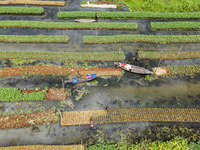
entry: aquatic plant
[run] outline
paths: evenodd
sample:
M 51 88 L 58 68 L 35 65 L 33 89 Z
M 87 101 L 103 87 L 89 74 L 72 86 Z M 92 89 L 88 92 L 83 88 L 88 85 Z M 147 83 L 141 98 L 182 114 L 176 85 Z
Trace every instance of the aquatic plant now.
M 151 22 L 149 26 L 151 29 L 151 30 L 155 31 L 160 30 L 200 30 L 200 22 Z
M 111 30 L 135 30 L 138 28 L 138 24 L 136 23 L 115 22 L 96 22 L 90 23 L 86 22 L 84 23 L 68 22 L 50 22 L 32 21 L 13 21 L 9 20 L 7 21 L 0 21 L 0 28 L 23 28 L 42 29 L 65 29 L 63 30 L 69 29 L 67 30 L 74 29 L 78 29 L 83 30 L 87 29 L 94 30 L 98 29 Z
M 83 39 L 83 43 L 89 44 L 94 43 L 116 43 L 133 42 L 137 42 L 154 43 L 164 44 L 171 43 L 199 43 L 200 41 L 200 35 L 149 35 L 134 34 L 130 35 L 122 35 L 104 36 L 84 36 Z
M 116 11 L 112 12 L 108 11 L 68 11 L 64 12 L 58 12 L 57 15 L 59 19 L 69 19 L 88 18 L 94 18 L 96 12 L 98 14 L 98 18 L 103 19 L 150 19 L 163 20 L 167 20 L 171 19 L 176 20 L 195 19 L 199 19 L 200 17 L 200 12 L 182 13 L 172 13 L 154 12 L 143 12 L 145 11 L 139 12 L 128 12 Z
M 27 59 L 27 63 L 29 59 L 29 63 L 30 61 L 30 59 L 41 60 L 52 60 L 67 61 L 69 64 L 69 61 L 122 61 L 126 58 L 125 57 L 124 53 L 120 51 L 108 52 L 91 52 L 93 53 L 87 52 L 51 52 L 33 51 L 0 51 L 0 59 L 13 59 L 18 62 L 18 61 L 21 62 L 21 60 Z
M 0 42 L 18 43 L 68 43 L 69 39 L 69 36 L 59 36 L 53 35 L 55 36 L 47 35 L 0 35 Z
M 196 58 L 200 58 L 200 52 L 198 51 L 191 51 L 175 52 L 158 52 L 142 51 L 138 51 L 138 58 L 141 59 L 187 59 Z
M 40 7 L 12 7 L 6 6 L 8 7 L 0 7 L 0 14 L 5 14 L 20 15 L 31 15 L 29 14 L 34 15 L 39 15 L 44 13 L 44 8 Z

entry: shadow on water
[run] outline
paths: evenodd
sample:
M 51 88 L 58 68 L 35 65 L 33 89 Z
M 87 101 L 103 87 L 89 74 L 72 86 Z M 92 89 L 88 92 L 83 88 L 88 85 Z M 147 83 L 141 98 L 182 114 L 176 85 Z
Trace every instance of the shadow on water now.
M 111 108 L 132 108 L 159 107 L 164 108 L 168 107 L 189 108 L 200 108 L 200 97 L 199 88 L 200 90 L 199 74 L 192 76 L 186 76 L 160 77 L 150 82 L 146 80 L 144 75 L 133 74 L 125 71 L 122 77 L 97 78 L 98 86 L 89 86 L 83 83 L 82 87 L 84 87 L 90 92 L 78 101 L 74 100 L 71 95 L 74 105 L 74 110 L 80 110 L 103 109 L 107 106 L 111 106 Z M 134 34 L 177 35 L 200 34 L 200 31 L 150 31 L 149 26 L 150 20 L 99 20 L 99 22 L 131 22 L 138 23 L 139 27 L 138 31 L 124 31 L 116 30 L 112 31 L 106 30 L 53 30 L 31 29 L 0 29 L 1 34 L 32 35 L 42 34 L 47 35 L 65 35 L 70 37 L 69 44 L 39 44 L 17 43 L 0 43 L 1 50 L 43 51 L 60 52 L 98 52 L 123 51 L 126 57 L 124 62 L 134 64 L 152 70 L 152 67 L 174 65 L 189 65 L 193 64 L 200 65 L 199 59 L 181 60 L 139 60 L 137 57 L 138 50 L 157 51 L 163 52 L 170 51 L 176 52 L 181 51 L 199 51 L 200 43 L 192 44 L 160 44 L 138 43 L 101 44 L 82 44 L 82 37 L 88 35 L 96 36 L 126 34 Z M 134 133 L 141 133 L 147 135 L 147 130 L 159 126 L 155 123 L 129 123 L 113 124 L 97 125 L 97 130 L 91 130 L 89 126 L 85 125 L 81 126 L 61 127 L 58 122 L 51 125 L 44 125 L 38 126 L 38 130 L 34 132 L 32 127 L 18 129 L 0 130 L 0 146 L 35 144 L 80 144 L 82 139 L 87 144 L 106 142 L 109 140 L 114 140 L 114 142 L 119 142 L 129 141 L 133 143 L 139 141 L 142 137 L 133 137 Z M 44 6 L 46 13 L 42 16 L 0 16 L 0 20 L 21 20 L 67 22 L 71 22 L 74 20 L 59 20 L 57 17 L 57 12 L 62 11 L 77 11 L 81 10 L 86 11 L 128 11 L 128 6 L 121 10 L 82 8 L 80 6 L 80 0 L 66 0 L 66 7 L 60 7 Z M 62 88 L 62 79 L 68 78 L 68 76 L 31 76 L 27 77 L 13 77 L 1 78 L 0 83 L 1 87 L 27 88 L 28 89 L 38 87 L 43 88 L 47 87 L 51 88 L 55 87 Z M 15 103 L 8 103 L 0 102 L 0 109 L 3 111 L 9 111 L 14 110 L 20 107 L 28 108 L 35 107 L 39 104 L 46 109 L 55 106 L 62 111 L 73 109 L 66 106 L 60 106 L 58 101 L 45 101 L 43 102 L 21 102 L 19 106 Z M 199 127 L 199 125 L 191 124 L 179 124 L 171 123 L 171 125 L 194 127 Z M 76 86 L 65 84 L 65 88 L 72 90 L 76 90 Z M 106 65 L 114 68 L 111 63 L 105 62 L 99 65 L 106 67 Z M 9 67 L 10 61 L 1 62 L 1 67 L 5 64 Z M 168 123 L 159 124 L 161 127 L 170 126 Z M 92 65 L 98 64 L 98 62 L 88 63 Z M 126 139 L 122 139 L 122 135 L 126 135 Z M 92 139 L 98 133 L 99 137 Z M 152 135 L 150 139 L 156 140 Z M 166 140 L 165 135 L 161 140 Z M 125 128 L 128 132 L 125 133 Z

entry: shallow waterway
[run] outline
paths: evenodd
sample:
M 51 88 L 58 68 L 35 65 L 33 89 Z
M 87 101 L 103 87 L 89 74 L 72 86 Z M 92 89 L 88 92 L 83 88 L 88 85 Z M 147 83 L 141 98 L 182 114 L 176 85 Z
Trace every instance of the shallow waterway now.
M 72 100 L 74 104 L 74 109 L 61 105 L 59 101 L 30 102 L 12 103 L 6 103 L 0 102 L 0 106 L 2 113 L 6 111 L 15 113 L 15 110 L 22 109 L 38 108 L 39 106 L 45 109 L 49 109 L 54 106 L 58 108 L 62 111 L 102 109 L 109 105 L 112 109 L 125 108 L 152 108 L 157 107 L 166 108 L 170 107 L 185 108 L 200 108 L 200 83 L 199 79 L 200 75 L 187 76 L 159 77 L 151 82 L 146 80 L 144 76 L 125 72 L 122 77 L 99 78 L 95 81 L 99 83 L 95 86 L 89 86 L 85 84 L 80 86 L 66 85 L 64 87 L 72 91 L 84 87 L 89 93 L 85 95 L 77 102 L 73 94 L 68 99 Z M 63 52 L 98 52 L 123 51 L 126 57 L 125 62 L 137 65 L 151 70 L 153 67 L 173 65 L 191 65 L 193 64 L 200 65 L 200 59 L 176 60 L 137 60 L 137 53 L 139 50 L 156 51 L 164 52 L 171 51 L 175 52 L 182 51 L 199 51 L 200 43 L 192 44 L 160 44 L 138 43 L 101 44 L 83 44 L 82 41 L 83 36 L 93 35 L 94 36 L 126 34 L 138 34 L 175 35 L 200 34 L 200 31 L 150 31 L 149 27 L 150 20 L 99 20 L 99 22 L 131 22 L 138 23 L 139 27 L 138 31 L 104 30 L 53 30 L 31 29 L 0 29 L 0 34 L 33 35 L 41 34 L 48 35 L 65 35 L 70 37 L 69 44 L 39 44 L 17 43 L 6 43 L 0 42 L 0 50 L 5 50 L 40 51 Z M 78 144 L 86 142 L 89 134 L 90 136 L 98 131 L 91 130 L 89 126 L 85 125 L 81 126 L 61 127 L 58 122 L 51 125 L 44 125 L 38 126 L 38 130 L 33 131 L 32 127 L 16 129 L 0 130 L 0 146 L 39 144 Z M 60 11 L 77 11 L 81 10 L 86 11 L 128 11 L 127 6 L 121 10 L 88 8 L 81 8 L 80 5 L 81 0 L 72 1 L 68 0 L 65 7 L 49 7 L 45 6 L 46 13 L 42 16 L 0 16 L 0 20 L 21 20 L 67 22 L 74 20 L 59 20 L 55 14 Z M 39 87 L 43 88 L 47 87 L 52 88 L 62 88 L 62 80 L 68 77 L 45 76 L 47 77 L 39 76 L 31 77 L 13 77 L 1 78 L 0 83 L 0 87 L 31 88 Z M 145 129 L 157 125 L 149 122 L 150 123 L 127 123 L 115 124 L 97 125 L 98 130 L 109 134 L 114 133 L 119 129 L 125 131 L 126 128 L 137 129 L 142 132 Z M 186 126 L 192 126 L 192 123 Z M 102 138 L 106 139 L 106 135 Z M 168 124 L 163 123 L 163 126 Z M 183 126 L 186 124 L 180 124 Z

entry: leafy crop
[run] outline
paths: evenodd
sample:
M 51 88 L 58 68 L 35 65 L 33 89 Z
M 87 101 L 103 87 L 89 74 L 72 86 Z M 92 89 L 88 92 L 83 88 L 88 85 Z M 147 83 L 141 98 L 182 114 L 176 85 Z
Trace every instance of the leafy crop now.
M 0 7 L 0 14 L 9 14 L 22 15 L 20 14 L 25 15 L 25 14 L 29 15 L 27 14 L 36 15 L 43 14 L 44 12 L 44 8 L 40 7 Z
M 183 59 L 196 58 L 200 58 L 200 52 L 198 51 L 193 51 L 177 52 L 153 52 L 139 51 L 138 54 L 138 58 L 141 59 Z
M 138 24 L 134 23 L 113 22 L 105 23 L 107 22 L 102 22 L 84 23 L 66 22 L 49 22 L 31 21 L 12 21 L 8 20 L 10 21 L 0 21 L 0 27 L 3 28 L 26 28 L 43 29 L 94 29 L 107 29 L 112 30 L 116 29 L 127 30 L 135 30 L 138 28 Z
M 88 18 L 94 18 L 96 13 L 98 14 L 98 18 L 103 19 L 154 19 L 167 20 L 172 19 L 176 20 L 191 19 L 199 19 L 200 17 L 200 12 L 182 13 L 172 13 L 154 12 L 124 12 L 116 11 L 112 12 L 106 11 L 97 12 L 89 11 L 67 11 L 65 12 L 58 12 L 57 14 L 58 18 L 63 19 L 69 19 Z
M 134 35 L 123 35 L 105 36 L 84 36 L 83 39 L 83 43 L 114 43 L 131 42 L 139 42 L 156 43 L 164 44 L 169 43 L 199 43 L 200 41 L 200 35 L 145 35 L 138 34 Z
M 69 36 L 58 36 L 42 35 L 0 35 L 0 42 L 8 42 L 13 43 L 11 42 L 27 43 L 68 43 L 69 39 Z
M 44 99 L 46 95 L 46 91 L 38 92 L 29 93 L 25 93 L 21 92 L 22 91 L 16 88 L 1 88 L 0 86 L 0 101 L 9 101 L 13 102 L 16 101 L 31 100 L 31 101 L 36 100 L 44 100 Z
M 33 51 L 0 51 L 0 59 L 27 59 L 46 60 L 55 60 L 74 61 L 123 61 L 125 58 L 125 56 L 123 52 L 95 52 L 91 53 L 87 52 L 51 52 Z
M 191 75 L 198 73 L 200 73 L 200 65 L 187 65 L 183 66 L 167 66 L 168 74 L 169 75 L 176 75 L 180 74 Z
M 56 6 L 64 6 L 65 4 L 65 2 L 63 1 L 41 1 L 37 0 L 39 1 L 33 0 L 35 1 L 31 0 L 18 0 L 14 1 L 7 0 L 3 1 L 0 1 L 0 5 L 16 5 L 21 4 L 19 5 L 23 4 L 26 5 L 24 4 L 29 5 L 41 5 Z
M 153 31 L 160 30 L 200 30 L 200 22 L 152 22 L 150 23 L 150 27 Z

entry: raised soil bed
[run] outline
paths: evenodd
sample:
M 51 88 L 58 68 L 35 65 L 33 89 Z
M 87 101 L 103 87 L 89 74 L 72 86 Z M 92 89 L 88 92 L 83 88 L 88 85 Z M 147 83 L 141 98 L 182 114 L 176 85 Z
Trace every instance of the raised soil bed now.
M 6 21 L 0 21 L 0 28 L 22 28 L 41 29 L 62 29 L 67 30 L 65 29 L 71 30 L 69 29 L 85 30 L 89 29 L 90 30 L 98 30 L 102 29 L 107 30 L 137 30 L 138 26 L 138 24 L 136 23 L 110 22 L 95 22 L 91 23 L 86 22 L 82 23 L 70 22 L 51 22 L 33 21 L 14 21 L 8 20 Z
M 143 51 L 139 51 L 138 54 L 138 58 L 141 59 L 187 59 L 200 58 L 200 51 L 193 51 L 177 52 L 151 52 Z
M 173 66 L 159 67 L 153 68 L 154 73 L 158 76 L 169 75 L 180 75 L 178 74 L 192 75 L 198 73 L 200 73 L 200 65 L 187 65 L 185 66 Z
M 160 30 L 200 30 L 200 22 L 151 22 L 149 26 L 150 26 L 151 30 L 155 31 Z
M 96 73 L 97 75 L 110 76 L 120 76 L 122 75 L 122 71 L 121 69 L 111 68 L 87 68 L 89 69 L 78 67 L 71 67 L 53 66 L 30 66 L 26 67 L 22 67 L 6 68 L 0 69 L 0 77 L 15 76 L 35 75 L 78 75 L 78 72 L 83 75 L 92 74 Z
M 63 1 L 45 1 L 29 0 L 3 0 L 5 1 L 0 1 L 0 5 L 40 5 L 55 6 L 65 6 L 65 2 Z
M 68 43 L 69 39 L 69 36 L 58 36 L 42 35 L 0 35 L 0 42 L 17 43 Z
M 16 146 L 4 147 L 0 147 L 1 150 L 83 150 L 85 149 L 84 145 L 26 145 L 22 146 Z
M 91 52 L 93 53 L 87 52 L 51 52 L 33 51 L 0 51 L 0 59 L 29 59 L 44 60 L 48 60 L 67 61 L 122 61 L 126 58 L 125 57 L 124 53 L 119 51 L 113 52 Z
M 44 111 L 28 114 L 13 115 L 0 117 L 0 129 L 4 129 L 19 128 L 28 127 L 34 125 L 41 125 L 47 123 L 53 123 L 57 121 L 56 112 L 56 110 L 54 109 L 49 109 L 51 110 Z
M 133 35 L 133 34 L 131 35 L 122 35 L 104 36 L 84 36 L 83 39 L 83 43 L 89 44 L 98 43 L 118 43 L 133 42 L 137 42 L 154 43 L 164 44 L 173 43 L 200 43 L 200 35 L 143 35 L 139 34 Z
M 4 14 L 11 15 L 9 14 L 14 15 L 40 15 L 44 13 L 44 8 L 40 7 L 11 7 L 7 6 L 9 7 L 0 7 L 1 8 L 0 11 L 0 15 L 6 15 Z

